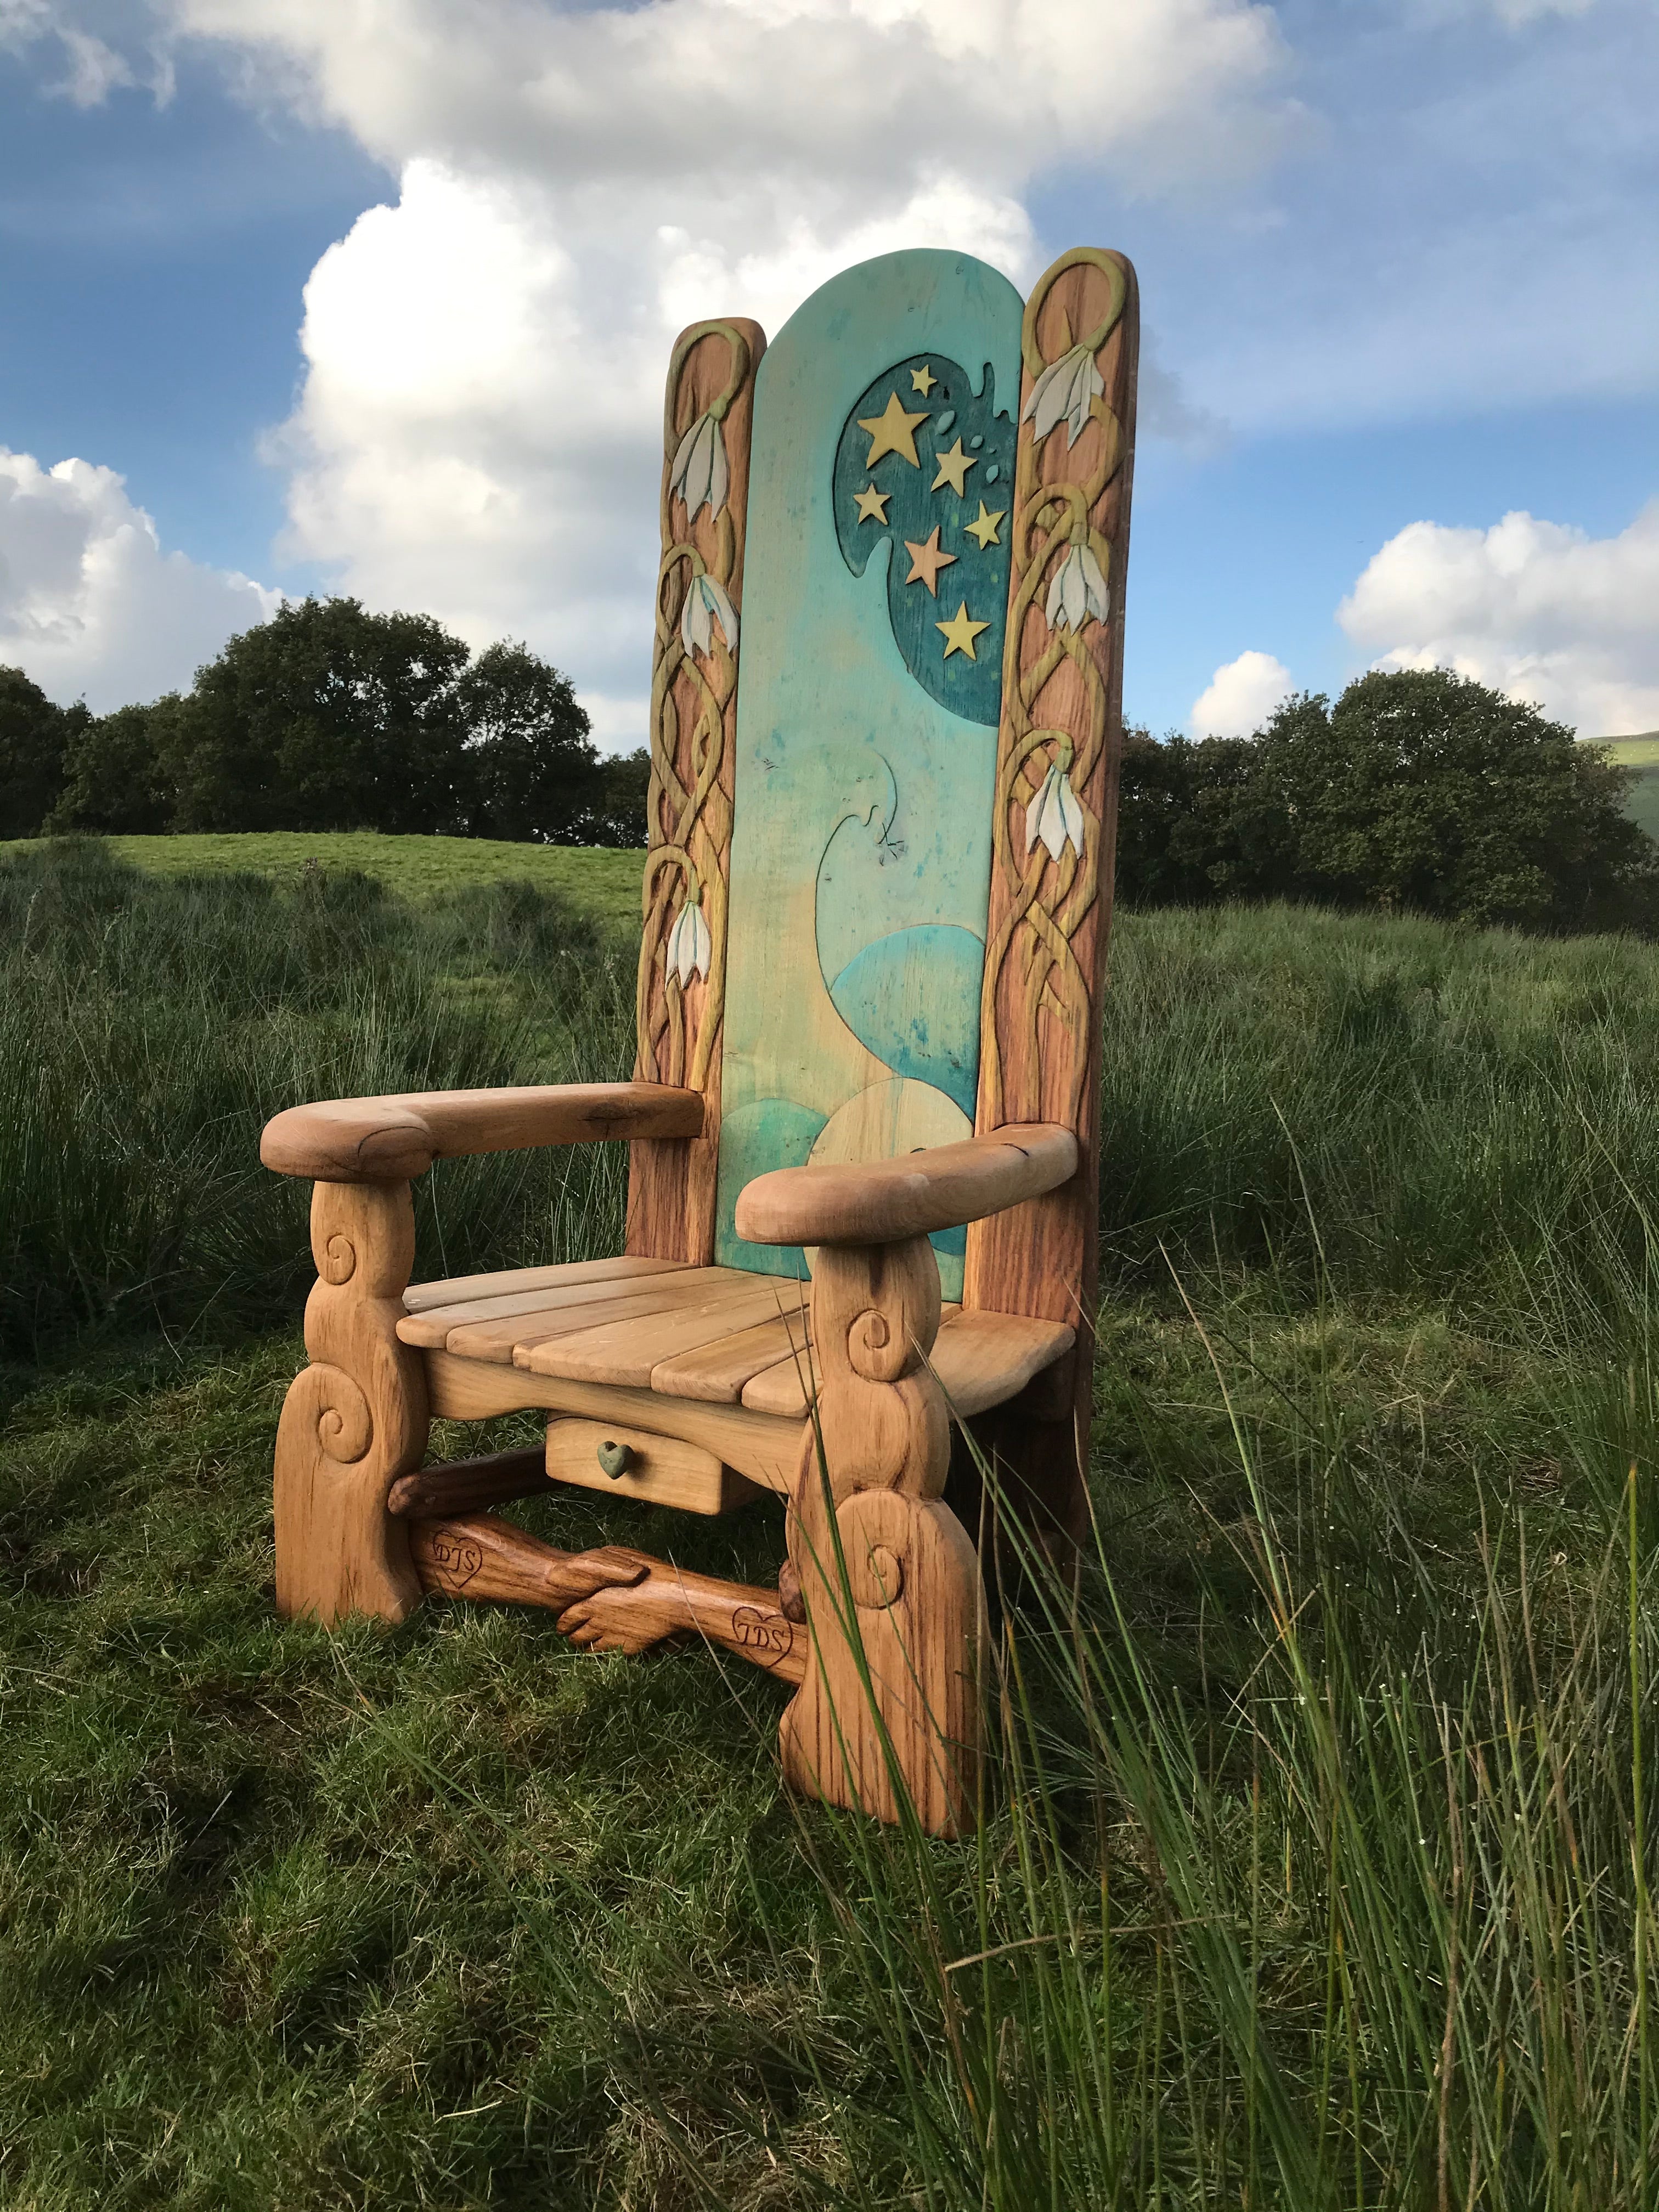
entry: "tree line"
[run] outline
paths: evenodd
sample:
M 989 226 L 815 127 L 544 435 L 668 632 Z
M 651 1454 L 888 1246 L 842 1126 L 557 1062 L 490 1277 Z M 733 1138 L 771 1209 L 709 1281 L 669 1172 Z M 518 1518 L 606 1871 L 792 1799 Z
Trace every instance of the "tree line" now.
M 354 599 L 290 602 L 198 671 L 191 690 L 102 715 L 55 705 L 20 671 L 0 668 L 0 839 L 79 831 L 368 830 L 636 848 L 645 845 L 648 752 L 602 759 L 567 678 L 520 644 L 496 643 L 478 654 L 429 616 L 368 613 Z M 1131 908 L 1278 900 L 1431 915 L 1548 932 L 1623 927 L 1659 936 L 1659 849 L 1623 811 L 1630 775 L 1566 726 L 1478 683 L 1442 670 L 1368 673 L 1338 697 L 1292 697 L 1252 738 L 1193 739 L 1125 732 L 1115 865 L 1118 894 Z
M 0 668 L 0 839 L 62 833 L 370 830 L 583 845 L 643 846 L 648 753 L 602 758 L 567 678 L 521 644 L 498 642 L 473 657 L 465 642 L 429 616 L 368 613 L 356 599 L 341 597 L 286 603 L 272 618 L 232 639 L 186 691 L 94 717 L 82 705 L 58 707 L 21 670 Z
M 1659 935 L 1659 848 L 1623 811 L 1631 777 L 1603 748 L 1577 741 L 1571 729 L 1471 679 L 1438 670 L 1371 672 L 1351 684 L 1335 702 L 1309 694 L 1288 700 L 1252 738 L 1155 740 L 1142 728 L 1127 731 L 1121 769 L 1117 892 L 1132 908 L 1277 900 L 1424 915 L 1546 933 L 1625 928 Z

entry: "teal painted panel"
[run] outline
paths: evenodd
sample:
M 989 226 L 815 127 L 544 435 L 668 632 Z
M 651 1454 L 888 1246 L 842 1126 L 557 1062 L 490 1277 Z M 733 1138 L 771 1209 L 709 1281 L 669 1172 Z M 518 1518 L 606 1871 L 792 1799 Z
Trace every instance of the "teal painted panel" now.
M 915 251 L 846 270 L 808 300 L 769 345 L 757 377 L 736 746 L 736 806 L 729 907 L 716 1256 L 721 1263 L 795 1275 L 800 1255 L 745 1243 L 732 1226 L 737 1194 L 757 1173 L 807 1159 L 877 1158 L 969 1135 L 977 1082 L 979 1003 L 991 860 L 991 823 L 1022 301 L 1001 275 L 966 256 Z M 957 1231 L 935 1239 L 945 1295 L 960 1295 L 964 1238 Z M 889 450 L 858 419 L 887 416 L 890 399 L 908 417 Z M 939 623 L 953 623 L 963 605 L 967 642 L 951 653 Z

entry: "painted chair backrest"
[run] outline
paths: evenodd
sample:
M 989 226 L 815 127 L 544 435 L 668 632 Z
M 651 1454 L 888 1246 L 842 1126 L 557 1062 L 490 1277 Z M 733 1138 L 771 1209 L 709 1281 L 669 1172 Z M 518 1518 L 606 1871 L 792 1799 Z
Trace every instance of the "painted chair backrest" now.
M 668 380 L 636 1075 L 701 1088 L 709 1108 L 702 1139 L 634 1147 L 629 1249 L 775 1273 L 802 1273 L 801 1255 L 738 1239 L 732 1212 L 742 1186 L 770 1168 L 889 1156 L 1024 1121 L 1073 1127 L 1088 1167 L 1066 1190 L 934 1240 L 947 1299 L 1075 1322 L 1094 1297 L 1099 994 L 1109 916 L 1137 338 L 1134 276 L 1121 256 L 1083 249 L 1060 257 L 1024 303 L 1002 274 L 963 254 L 906 251 L 842 272 L 802 305 L 769 349 L 757 325 L 737 320 L 695 325 L 677 342 Z

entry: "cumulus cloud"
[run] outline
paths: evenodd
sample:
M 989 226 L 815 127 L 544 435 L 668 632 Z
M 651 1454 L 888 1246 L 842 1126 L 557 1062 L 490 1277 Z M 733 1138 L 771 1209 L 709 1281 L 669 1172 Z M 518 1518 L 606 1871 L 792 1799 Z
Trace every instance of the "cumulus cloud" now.
M 1050 173 L 1102 172 L 1142 191 L 1248 171 L 1297 127 L 1273 9 L 1232 0 L 959 0 L 947 11 L 918 0 L 657 0 L 651 6 L 566 7 L 507 0 L 459 9 L 438 0 L 161 0 L 174 33 L 218 41 L 260 87 L 351 131 L 398 179 L 396 202 L 367 211 L 312 273 L 301 338 L 307 370 L 294 414 L 267 447 L 289 476 L 288 554 L 325 567 L 371 605 L 429 608 L 475 642 L 510 631 L 569 668 L 610 742 L 641 742 L 645 734 L 662 374 L 674 331 L 712 313 L 745 312 L 773 331 L 816 285 L 850 262 L 907 244 L 971 248 L 1023 283 L 1043 264 L 1026 202 Z M 1211 427 L 1155 375 L 1149 416 L 1189 439 Z
M 1194 702 L 1188 722 L 1194 736 L 1243 737 L 1256 732 L 1295 687 L 1291 673 L 1274 656 L 1255 650 L 1248 650 L 1215 671 L 1210 684 Z
M 1621 533 L 1604 538 L 1517 510 L 1486 531 L 1419 521 L 1399 532 L 1375 555 L 1337 611 L 1343 629 L 1382 668 L 1447 666 L 1540 707 L 1590 736 L 1620 735 L 1659 729 L 1659 502 L 1654 501 Z
M 278 596 L 241 574 L 216 570 L 162 550 L 150 515 L 131 501 L 118 474 L 73 459 L 46 470 L 30 456 L 0 448 L 0 664 L 21 667 L 51 696 L 66 703 L 79 696 L 97 713 L 189 683 L 195 666 L 216 654 L 229 635 L 270 616 Z

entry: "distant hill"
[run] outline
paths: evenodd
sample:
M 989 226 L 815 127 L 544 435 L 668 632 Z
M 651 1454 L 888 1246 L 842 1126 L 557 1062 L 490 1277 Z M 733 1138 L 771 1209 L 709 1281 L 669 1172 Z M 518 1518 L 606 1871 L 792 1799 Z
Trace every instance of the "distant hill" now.
M 1593 740 L 1607 747 L 1620 765 L 1635 771 L 1637 778 L 1627 796 L 1626 811 L 1647 834 L 1659 841 L 1659 730 L 1650 732 Z

